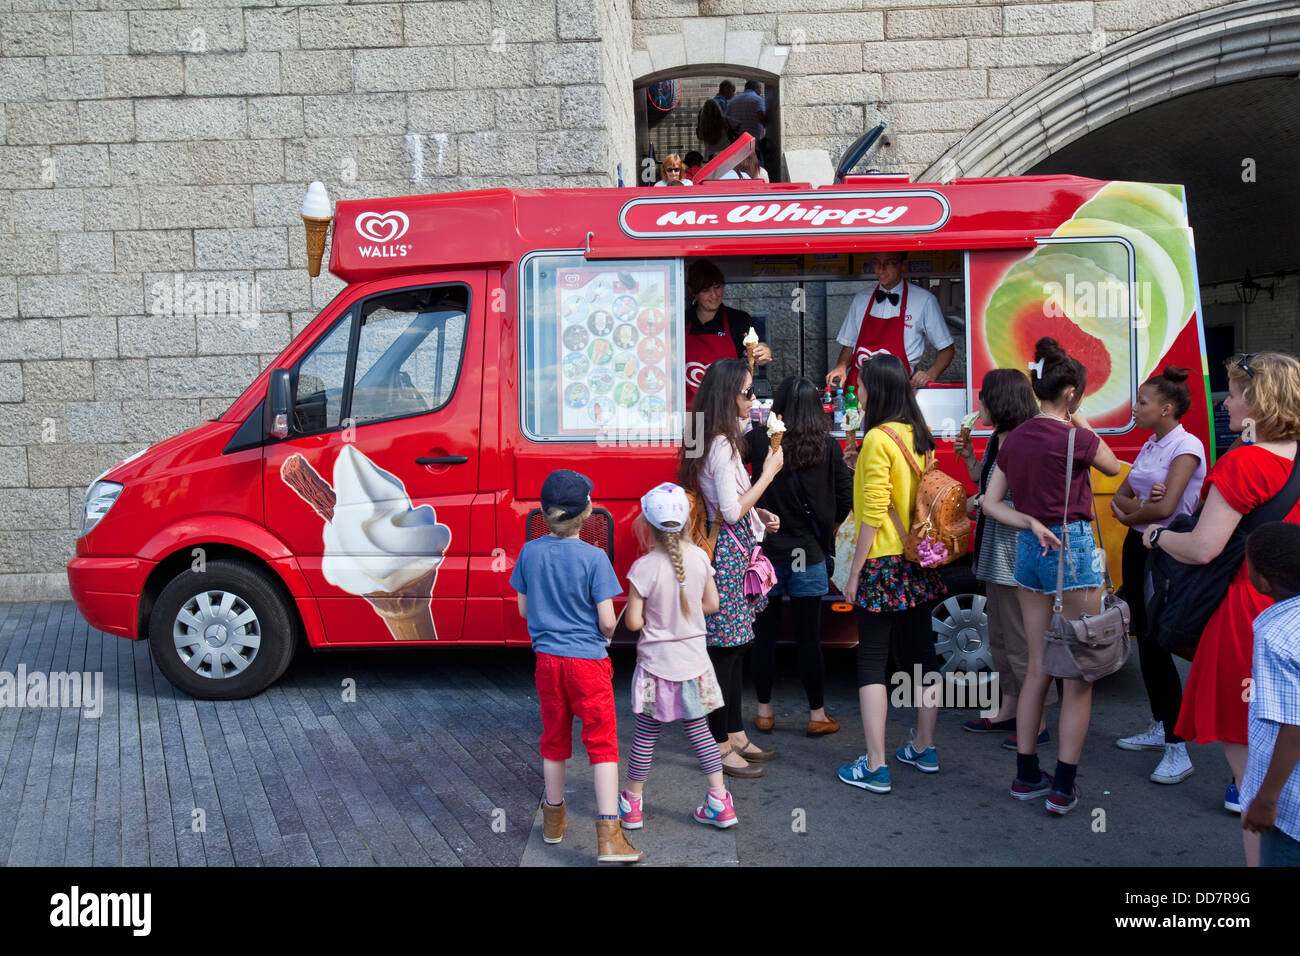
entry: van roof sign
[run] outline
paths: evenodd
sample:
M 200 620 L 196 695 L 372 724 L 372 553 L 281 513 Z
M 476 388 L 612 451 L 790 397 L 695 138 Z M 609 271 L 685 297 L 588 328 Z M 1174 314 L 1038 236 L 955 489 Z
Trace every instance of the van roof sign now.
M 671 197 L 635 198 L 625 204 L 619 214 L 618 224 L 625 235 L 639 239 L 674 237 L 817 235 L 891 233 L 923 233 L 938 230 L 947 222 L 951 210 L 944 195 L 930 190 L 909 189 L 853 192 L 807 192 L 769 196 L 683 195 L 681 190 L 672 190 Z

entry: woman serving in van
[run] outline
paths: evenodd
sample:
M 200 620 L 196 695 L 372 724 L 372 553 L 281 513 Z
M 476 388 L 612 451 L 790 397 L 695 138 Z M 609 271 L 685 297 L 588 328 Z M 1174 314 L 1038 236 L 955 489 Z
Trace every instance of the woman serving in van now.
M 688 407 L 692 402 L 708 367 L 720 358 L 746 358 L 744 338 L 752 326 L 752 317 L 745 311 L 723 306 L 725 278 L 719 269 L 709 260 L 697 260 L 687 269 L 686 286 L 690 304 L 686 312 L 685 373 Z M 759 342 L 754 349 L 754 363 L 761 366 L 770 363 L 772 354 L 768 344 Z

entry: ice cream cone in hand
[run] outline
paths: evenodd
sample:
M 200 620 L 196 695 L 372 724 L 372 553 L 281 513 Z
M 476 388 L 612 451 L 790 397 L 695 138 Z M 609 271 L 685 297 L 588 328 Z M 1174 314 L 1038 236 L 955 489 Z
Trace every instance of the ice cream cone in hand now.
M 760 341 L 755 329 L 751 326 L 742 340 L 746 353 L 749 369 L 752 375 L 755 362 L 755 350 Z
M 769 421 L 767 427 L 767 432 L 769 440 L 770 451 L 775 452 L 781 447 L 781 443 L 785 433 L 786 427 L 779 416 L 774 414 L 769 417 Z
M 968 445 L 973 428 L 979 417 L 979 412 L 970 412 L 963 416 L 960 425 L 960 439 Z
M 859 409 L 855 408 L 847 408 L 844 413 L 844 421 L 843 426 L 847 445 L 851 448 L 856 448 L 857 444 L 857 430 L 861 422 L 861 413 Z

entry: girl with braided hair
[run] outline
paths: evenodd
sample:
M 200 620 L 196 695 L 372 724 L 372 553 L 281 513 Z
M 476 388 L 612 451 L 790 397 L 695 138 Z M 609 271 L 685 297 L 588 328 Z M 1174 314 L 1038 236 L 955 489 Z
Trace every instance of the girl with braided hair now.
M 718 612 L 720 601 L 711 564 L 706 553 L 685 536 L 691 506 L 683 488 L 665 482 L 648 492 L 641 500 L 642 514 L 635 523 L 636 535 L 647 551 L 629 570 L 629 597 L 623 620 L 629 630 L 639 631 L 637 665 L 633 673 L 632 704 L 636 719 L 635 736 L 629 760 L 626 789 L 619 795 L 619 811 L 623 829 L 631 830 L 643 827 L 643 790 L 662 723 L 681 720 L 708 782 L 708 794 L 694 813 L 695 820 L 724 829 L 738 823 L 730 795 L 724 786 L 721 755 L 708 726 L 707 715 L 722 706 L 722 695 L 706 648 L 704 615 Z

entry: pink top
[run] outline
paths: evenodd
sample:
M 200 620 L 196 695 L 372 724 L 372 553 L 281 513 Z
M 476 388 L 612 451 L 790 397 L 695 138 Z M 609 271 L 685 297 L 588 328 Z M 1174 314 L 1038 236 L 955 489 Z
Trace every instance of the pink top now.
M 1148 500 L 1154 483 L 1166 483 L 1171 463 L 1180 455 L 1194 455 L 1198 460 L 1198 465 L 1187 485 L 1174 512 L 1162 523 L 1166 524 L 1175 516 L 1192 513 L 1198 504 L 1202 485 L 1206 474 L 1205 452 L 1202 442 L 1178 424 L 1159 441 L 1153 436 L 1144 445 L 1137 457 L 1128 476 L 1129 485 L 1137 499 Z M 1138 532 L 1143 532 L 1152 525 L 1145 523 L 1131 526 Z
M 706 632 L 702 601 L 708 578 L 714 575 L 714 570 L 705 552 L 697 546 L 683 542 L 683 557 L 686 591 L 691 610 L 689 615 L 683 615 L 679 600 L 679 584 L 671 557 L 665 552 L 654 550 L 638 559 L 629 570 L 628 581 L 644 599 L 644 624 L 638 645 L 638 665 L 656 677 L 673 681 L 687 681 L 700 676 L 711 668 L 705 640 Z
M 720 511 L 725 522 L 734 526 L 741 520 L 740 497 L 749 491 L 752 485 L 745 464 L 724 436 L 714 436 L 710 445 L 705 464 L 699 476 L 699 481 L 710 519 Z M 746 516 L 757 540 L 761 541 L 764 536 L 764 528 L 755 511 L 752 507 Z

